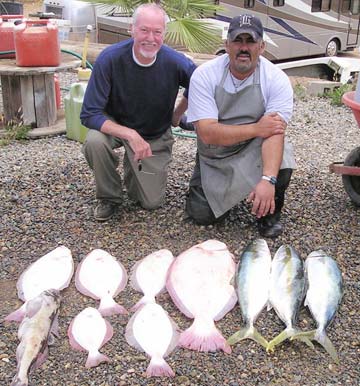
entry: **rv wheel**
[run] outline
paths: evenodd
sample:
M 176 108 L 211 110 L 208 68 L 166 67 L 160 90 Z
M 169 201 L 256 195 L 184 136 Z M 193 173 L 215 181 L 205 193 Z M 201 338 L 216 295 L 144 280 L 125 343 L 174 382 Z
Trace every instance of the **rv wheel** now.
M 342 177 L 343 185 L 347 193 L 352 201 L 355 205 L 360 206 L 360 176 L 351 175 L 347 175 L 343 174 Z M 344 162 L 344 166 L 351 166 L 360 167 L 360 147 L 357 147 L 350 152 L 346 158 Z
M 329 42 L 326 47 L 325 56 L 336 56 L 338 53 L 338 49 L 339 49 L 337 40 L 335 39 L 334 39 L 330 41 Z

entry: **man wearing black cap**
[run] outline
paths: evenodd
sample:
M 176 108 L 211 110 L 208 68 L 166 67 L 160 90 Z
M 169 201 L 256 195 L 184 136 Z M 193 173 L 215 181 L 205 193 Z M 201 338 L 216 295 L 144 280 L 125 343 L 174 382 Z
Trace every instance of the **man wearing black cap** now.
M 246 14 L 233 18 L 229 26 L 226 48 L 227 54 L 206 63 L 195 70 L 191 79 L 189 97 L 188 120 L 194 123 L 197 131 L 198 150 L 194 172 L 190 182 L 190 187 L 186 205 L 186 213 L 199 224 L 211 224 L 227 216 L 231 208 L 247 197 L 248 201 L 252 203 L 252 214 L 256 215 L 259 233 L 264 237 L 278 237 L 282 232 L 282 225 L 280 221 L 280 213 L 284 203 L 285 191 L 288 186 L 295 163 L 292 148 L 285 136 L 285 130 L 293 110 L 293 91 L 288 77 L 277 67 L 261 55 L 264 51 L 263 26 L 257 17 Z

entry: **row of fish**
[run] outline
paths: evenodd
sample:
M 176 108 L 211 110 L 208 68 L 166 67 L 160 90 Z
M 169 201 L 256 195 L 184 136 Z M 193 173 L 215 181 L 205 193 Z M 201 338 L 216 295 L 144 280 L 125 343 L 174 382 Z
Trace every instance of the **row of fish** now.
M 321 250 L 310 253 L 304 263 L 292 246 L 281 246 L 276 252 L 272 261 L 269 248 L 265 240 L 257 239 L 248 245 L 242 254 L 235 278 L 235 285 L 241 312 L 246 326 L 227 339 L 230 345 L 247 338 L 255 340 L 269 351 L 286 339 L 298 339 L 313 347 L 312 340 L 319 342 L 331 356 L 338 364 L 338 357 L 335 349 L 325 331 L 334 316 L 342 298 L 342 278 L 341 273 L 335 261 Z M 255 321 L 265 306 L 273 309 L 286 326 L 285 330 L 269 342 L 258 332 L 254 326 Z M 305 302 L 317 324 L 316 330 L 305 332 L 298 331 L 296 326 L 299 310 L 305 296 Z
M 130 284 L 134 289 L 143 293 L 143 297 L 131 309 L 134 313 L 127 324 L 125 338 L 130 345 L 147 353 L 152 358 L 146 372 L 148 376 L 173 376 L 174 372 L 164 359 L 176 346 L 202 351 L 214 351 L 219 349 L 231 353 L 230 345 L 242 339 L 252 338 L 270 350 L 286 338 L 299 339 L 311 346 L 313 338 L 321 343 L 336 361 L 336 352 L 324 331 L 332 318 L 340 301 L 341 294 L 341 276 L 334 261 L 329 257 L 310 259 L 311 253 L 305 264 L 308 286 L 306 302 L 318 324 L 317 330 L 310 332 L 298 332 L 295 327 L 296 317 L 305 292 L 306 282 L 301 260 L 292 248 L 284 246 L 277 251 L 272 262 L 270 252 L 265 240 L 258 239 L 249 245 L 242 254 L 237 270 L 232 254 L 224 243 L 212 239 L 192 247 L 175 258 L 170 251 L 165 249 L 152 253 L 135 264 L 130 279 Z M 19 298 L 26 303 L 8 316 L 6 320 L 22 321 L 19 330 L 20 343 L 17 352 L 18 370 L 12 386 L 27 386 L 29 370 L 37 367 L 46 359 L 47 347 L 56 331 L 58 309 L 60 304 L 60 290 L 68 286 L 74 271 L 74 265 L 70 250 L 62 246 L 34 262 L 20 277 L 17 284 Z M 113 329 L 104 316 L 128 313 L 124 307 L 113 300 L 126 286 L 128 279 L 126 271 L 122 264 L 104 250 L 91 251 L 78 265 L 75 276 L 75 286 L 81 293 L 100 301 L 98 309 L 87 307 L 75 317 L 68 328 L 69 342 L 74 349 L 88 351 L 86 367 L 95 366 L 110 359 L 98 351 L 113 336 Z M 272 306 L 287 326 L 284 332 L 269 342 L 257 332 L 254 323 L 262 310 L 267 304 Z M 226 341 L 214 324 L 234 307 L 238 300 L 246 326 Z M 182 332 L 164 309 L 155 302 L 155 297 L 166 289 L 181 313 L 194 320 L 191 326 Z M 34 350 L 30 341 L 35 332 L 30 327 L 42 328 L 40 350 Z M 324 300 L 324 295 L 310 280 L 315 270 L 321 289 L 328 288 L 331 300 Z M 320 268 L 310 262 L 320 260 Z M 340 277 L 338 288 L 332 283 Z M 30 322 L 40 318 L 45 321 Z M 235 276 L 235 288 L 231 282 Z M 34 314 L 34 302 L 38 307 Z M 326 308 L 326 316 L 321 307 Z

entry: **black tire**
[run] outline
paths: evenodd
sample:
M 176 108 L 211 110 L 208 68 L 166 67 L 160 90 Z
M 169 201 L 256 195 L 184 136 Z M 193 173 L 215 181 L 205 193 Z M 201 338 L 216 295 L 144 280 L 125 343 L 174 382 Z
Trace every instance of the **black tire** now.
M 342 177 L 343 185 L 347 194 L 348 194 L 350 198 L 355 205 L 360 206 L 360 176 L 348 175 L 343 174 Z M 360 147 L 357 147 L 350 152 L 346 158 L 344 162 L 344 166 L 353 166 L 360 167 Z
M 325 56 L 329 57 L 330 56 L 337 56 L 339 49 L 339 44 L 337 40 L 338 39 L 333 39 L 329 41 L 326 47 L 325 54 Z

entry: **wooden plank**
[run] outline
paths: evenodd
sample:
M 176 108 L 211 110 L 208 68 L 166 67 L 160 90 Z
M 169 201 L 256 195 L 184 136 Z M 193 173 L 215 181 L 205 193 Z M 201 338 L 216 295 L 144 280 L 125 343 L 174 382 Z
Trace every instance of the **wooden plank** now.
M 49 125 L 53 125 L 56 121 L 57 115 L 56 100 L 55 85 L 54 74 L 46 74 L 45 77 L 45 86 L 46 102 L 46 106 Z
M 17 121 L 21 119 L 22 112 L 21 105 L 20 78 L 13 76 L 2 75 L 1 77 L 4 114 L 5 122 Z
M 36 123 L 35 102 L 34 97 L 33 76 L 21 76 L 20 79 L 21 91 L 21 95 L 23 111 L 23 121 L 25 125 L 31 125 L 32 127 L 36 127 Z
M 44 75 L 38 75 L 34 76 L 33 75 L 34 95 L 35 107 L 36 123 L 36 127 L 44 127 L 49 126 L 49 122 L 47 108 L 46 98 L 45 77 Z

